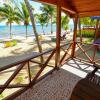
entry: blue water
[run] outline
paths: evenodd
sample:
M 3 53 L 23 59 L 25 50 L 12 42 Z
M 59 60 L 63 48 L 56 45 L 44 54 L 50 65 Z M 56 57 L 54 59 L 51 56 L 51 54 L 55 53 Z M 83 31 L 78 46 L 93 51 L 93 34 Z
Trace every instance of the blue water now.
M 18 36 L 16 35 L 25 36 L 26 31 L 25 26 L 19 25 L 13 25 L 12 28 L 12 32 L 13 36 Z M 9 29 L 10 31 L 9 26 L 0 26 L 0 39 L 3 38 L 9 38 Z M 28 33 L 29 37 L 30 35 L 34 35 L 34 33 L 31 25 L 29 25 L 28 28 Z M 36 25 L 36 27 L 38 34 L 42 34 L 43 32 L 41 26 L 42 25 Z M 48 27 L 44 26 L 44 30 L 46 34 L 49 33 L 50 33 L 51 29 L 50 25 L 46 26 Z M 56 25 L 53 25 L 53 32 L 57 31 L 56 30 Z M 73 30 L 73 25 L 69 25 L 71 30 L 72 28 Z

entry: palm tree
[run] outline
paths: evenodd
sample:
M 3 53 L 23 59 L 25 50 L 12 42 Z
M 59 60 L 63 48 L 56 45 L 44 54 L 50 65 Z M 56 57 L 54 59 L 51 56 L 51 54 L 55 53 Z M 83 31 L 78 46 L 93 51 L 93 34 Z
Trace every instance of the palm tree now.
M 11 31 L 12 27 L 12 23 L 17 22 L 15 23 L 19 24 L 19 19 L 17 15 L 18 11 L 17 9 L 9 4 L 5 4 L 1 7 L 0 8 L 0 17 L 1 15 L 0 21 L 4 21 L 5 20 L 7 25 L 10 25 L 10 38 L 12 38 L 12 34 Z
M 51 24 L 51 35 L 53 32 L 53 28 L 52 27 L 53 21 L 53 17 L 55 14 L 55 8 L 53 6 L 45 4 L 44 3 L 42 7 L 39 8 L 43 11 L 41 12 L 43 12 L 47 15 L 50 20 Z
M 44 35 L 45 35 L 45 33 L 43 28 L 46 23 L 47 23 L 49 19 L 48 18 L 45 14 L 39 14 L 37 15 L 38 21 L 41 25 Z
M 69 21 L 69 17 L 66 15 L 67 16 L 62 16 L 61 19 L 61 27 L 65 30 L 67 30 L 69 28 L 68 25 Z
M 29 0 L 24 0 L 25 3 L 30 15 L 31 23 L 32 21 L 33 30 L 35 35 L 38 48 L 40 53 L 42 52 L 42 48 L 40 43 L 39 40 L 38 35 L 36 29 L 35 20 L 33 14 L 32 9 L 28 1 Z M 42 55 L 40 61 L 41 59 L 41 63 L 45 62 L 44 61 L 43 57 Z
M 88 25 L 92 26 L 96 25 L 96 21 L 91 19 L 90 17 L 83 17 L 85 18 L 80 18 L 80 21 L 82 25 Z
M 28 35 L 27 32 L 27 28 L 29 24 L 30 18 L 28 10 L 25 4 L 26 3 L 21 3 L 21 8 L 22 8 L 20 12 L 19 11 L 19 15 L 18 15 L 20 19 L 24 24 L 26 27 L 26 39 Z

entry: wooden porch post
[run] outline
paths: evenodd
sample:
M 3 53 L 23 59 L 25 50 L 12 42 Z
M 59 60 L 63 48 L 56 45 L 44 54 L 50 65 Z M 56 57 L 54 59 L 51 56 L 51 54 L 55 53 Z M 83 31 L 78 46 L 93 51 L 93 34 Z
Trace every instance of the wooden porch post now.
M 98 19 L 96 23 L 96 28 L 95 33 L 94 42 L 96 39 L 98 34 L 96 33 L 98 33 L 99 21 Z
M 77 29 L 78 20 L 78 16 L 76 14 L 74 21 L 74 30 L 73 39 L 72 52 L 71 54 L 72 58 L 74 57 L 75 53 L 76 41 Z
M 80 18 L 78 18 L 78 27 L 79 29 L 80 41 L 82 45 L 82 36 L 81 29 L 81 25 Z
M 57 21 L 56 26 L 57 24 L 56 35 L 56 49 L 55 62 L 55 68 L 58 68 L 60 61 L 60 41 L 61 27 L 61 7 L 58 1 L 57 10 Z

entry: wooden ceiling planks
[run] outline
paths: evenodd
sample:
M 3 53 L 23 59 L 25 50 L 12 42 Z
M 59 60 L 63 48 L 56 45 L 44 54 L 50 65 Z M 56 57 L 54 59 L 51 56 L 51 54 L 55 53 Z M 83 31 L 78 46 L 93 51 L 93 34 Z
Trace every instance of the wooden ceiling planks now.
M 47 3 L 55 5 L 60 4 L 63 10 L 67 11 L 72 14 L 72 15 L 77 14 L 81 17 L 82 15 L 82 17 L 89 16 L 100 16 L 100 0 L 34 0 L 37 1 Z
M 100 10 L 100 0 L 96 1 L 96 0 L 81 0 L 81 1 L 79 0 L 76 1 L 75 0 L 71 0 L 72 3 L 75 8 L 76 8 L 78 13 L 83 12 L 83 11 L 95 11 L 95 10 Z M 80 2 L 79 1 L 80 1 Z
M 67 0 L 65 0 L 69 2 L 70 1 L 71 5 L 75 8 L 79 16 L 83 17 L 86 16 L 100 16 L 100 0 Z

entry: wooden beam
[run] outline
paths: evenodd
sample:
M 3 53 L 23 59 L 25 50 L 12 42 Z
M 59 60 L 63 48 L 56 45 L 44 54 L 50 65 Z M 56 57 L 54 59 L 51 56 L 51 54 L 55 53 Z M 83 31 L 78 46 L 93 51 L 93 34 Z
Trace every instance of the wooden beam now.
M 76 9 L 74 8 L 73 7 L 70 1 L 62 0 L 58 0 L 59 4 L 60 2 L 61 8 L 62 9 L 72 14 L 75 14 L 76 13 Z
M 57 5 L 57 23 L 55 24 L 57 24 L 56 37 L 56 50 L 55 63 L 55 67 L 58 67 L 60 60 L 60 43 L 61 29 L 61 6 L 60 5 L 61 4 Z
M 66 11 L 66 10 L 62 8 L 61 11 L 62 9 L 62 13 L 63 12 L 68 15 L 69 15 L 70 18 L 73 18 L 75 15 L 75 13 L 71 12 L 73 13 Z
M 71 55 L 73 59 L 75 53 L 76 41 L 77 29 L 78 19 L 78 15 L 76 15 L 74 21 L 74 29 L 73 40 L 72 51 Z
M 100 16 L 100 10 L 98 11 L 88 11 L 80 12 L 77 14 L 81 17 L 85 17 L 96 16 Z
M 58 1 L 60 0 L 33 0 L 33 1 L 47 4 L 52 5 L 58 6 L 57 5 L 59 4 L 56 2 L 59 2 L 61 6 L 61 9 L 73 14 L 75 14 L 76 13 L 74 9 L 72 9 L 66 1 L 66 4 L 64 0 Z
M 36 81 L 41 74 L 43 70 L 44 70 L 48 63 L 51 59 L 53 56 L 55 52 L 55 49 L 54 49 L 46 61 L 41 67 L 41 68 L 35 76 L 33 80 L 31 82 L 30 86 L 34 84 L 35 84 Z
M 41 53 L 39 53 L 33 54 L 35 53 L 32 54 L 28 57 L 18 61 L 12 63 L 2 67 L 0 67 L 0 72 L 7 69 L 17 66 L 22 63 L 24 63 L 30 61 L 30 60 L 38 57 L 42 55 L 44 55 L 53 51 L 55 48 L 51 48 L 53 49 L 50 49 Z

